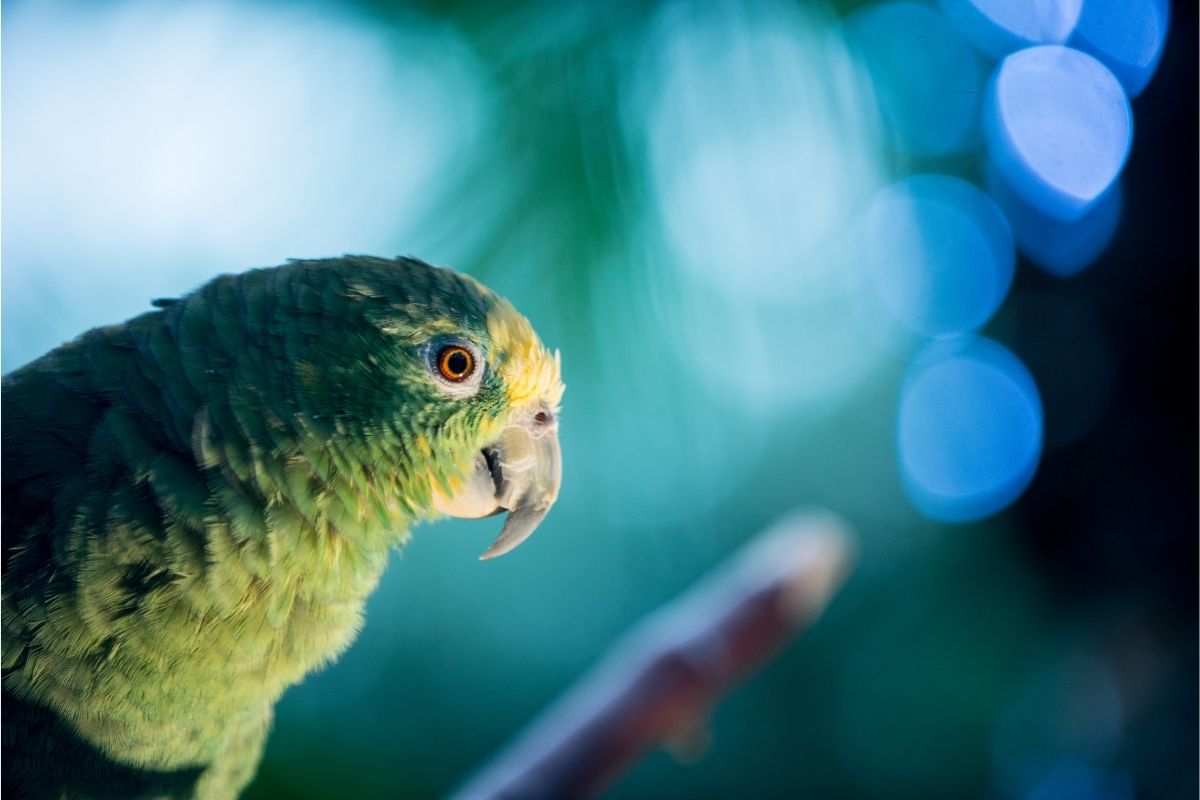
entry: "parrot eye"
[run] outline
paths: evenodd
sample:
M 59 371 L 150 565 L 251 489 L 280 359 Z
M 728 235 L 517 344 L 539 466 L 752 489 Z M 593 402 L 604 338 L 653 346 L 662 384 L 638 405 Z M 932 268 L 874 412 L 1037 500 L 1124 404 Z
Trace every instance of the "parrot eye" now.
M 475 360 L 473 354 L 464 347 L 457 345 L 449 345 L 441 349 L 438 353 L 436 363 L 441 376 L 449 381 L 457 383 L 466 380 L 475 370 Z
M 441 390 L 451 396 L 465 399 L 473 396 L 480 390 L 485 370 L 485 362 L 477 345 L 462 337 L 438 337 L 422 346 L 419 350 L 431 377 Z

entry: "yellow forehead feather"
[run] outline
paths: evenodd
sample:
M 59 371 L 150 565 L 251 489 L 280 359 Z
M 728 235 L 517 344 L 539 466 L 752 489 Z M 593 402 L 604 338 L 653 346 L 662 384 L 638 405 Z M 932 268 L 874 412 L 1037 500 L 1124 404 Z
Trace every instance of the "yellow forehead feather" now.
M 507 300 L 499 299 L 487 316 L 488 333 L 498 365 L 497 370 L 505 384 L 511 403 L 517 405 L 533 402 L 542 402 L 556 409 L 565 388 L 561 380 L 559 352 L 551 353 L 540 341 L 529 322 Z

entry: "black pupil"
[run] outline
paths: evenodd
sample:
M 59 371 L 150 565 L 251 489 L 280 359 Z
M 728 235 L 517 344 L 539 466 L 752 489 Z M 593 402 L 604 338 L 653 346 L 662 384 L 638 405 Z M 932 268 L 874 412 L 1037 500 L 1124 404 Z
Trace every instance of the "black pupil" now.
M 449 373 L 456 377 L 461 377 L 466 373 L 469 367 L 469 361 L 467 356 L 462 350 L 457 350 L 448 355 L 445 364 Z

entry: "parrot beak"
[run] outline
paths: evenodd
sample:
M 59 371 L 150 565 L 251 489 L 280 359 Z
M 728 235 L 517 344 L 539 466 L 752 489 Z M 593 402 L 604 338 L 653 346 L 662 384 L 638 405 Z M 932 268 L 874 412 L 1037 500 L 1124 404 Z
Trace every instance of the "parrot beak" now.
M 549 409 L 538 409 L 529 413 L 522 413 L 503 430 L 496 441 L 483 449 L 477 456 L 474 469 L 461 490 L 449 498 L 435 491 L 434 508 L 451 516 L 470 518 L 489 516 L 504 511 L 509 512 L 499 535 L 480 558 L 489 559 L 509 553 L 530 536 L 547 514 L 557 498 L 561 481 L 561 452 L 557 434 L 557 420 Z

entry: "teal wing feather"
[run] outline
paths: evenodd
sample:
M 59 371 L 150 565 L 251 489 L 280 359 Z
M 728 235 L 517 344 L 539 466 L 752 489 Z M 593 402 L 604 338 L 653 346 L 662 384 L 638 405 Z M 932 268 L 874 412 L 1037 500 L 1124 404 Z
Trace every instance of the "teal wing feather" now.
M 5 796 L 46 797 L 83 796 L 191 796 L 204 767 L 198 765 L 164 770 L 120 761 L 80 736 L 62 705 L 86 715 L 86 696 L 92 677 L 110 661 L 140 607 L 178 577 L 168 566 L 184 560 L 163 557 L 168 548 L 203 558 L 202 538 L 177 525 L 168 533 L 150 481 L 136 481 L 135 470 L 148 464 L 186 464 L 186 434 L 153 377 L 145 375 L 137 338 L 157 329 L 156 319 L 143 319 L 93 333 L 4 378 L 2 414 L 3 502 L 3 780 Z M 182 488 L 200 478 L 174 475 Z M 46 702 L 51 696 L 59 701 L 59 709 Z

